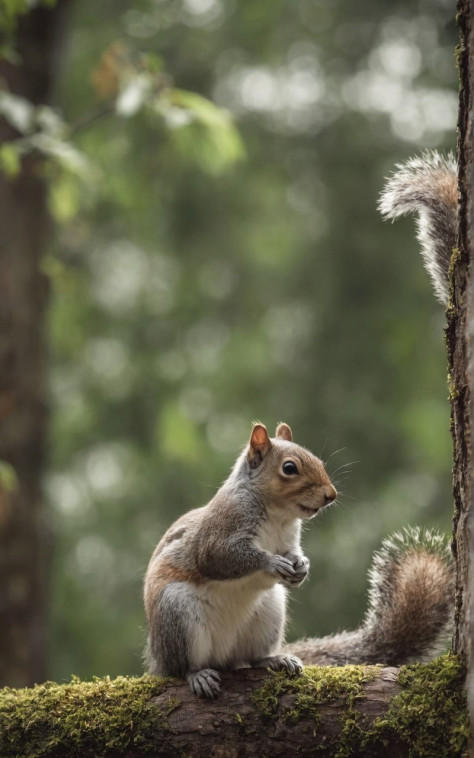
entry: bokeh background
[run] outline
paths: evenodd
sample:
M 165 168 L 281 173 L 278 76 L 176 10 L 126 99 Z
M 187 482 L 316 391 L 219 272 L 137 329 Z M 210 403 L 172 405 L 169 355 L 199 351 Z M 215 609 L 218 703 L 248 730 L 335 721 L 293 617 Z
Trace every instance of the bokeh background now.
M 392 1 L 309 0 L 238 3 L 234 0 L 82 0 L 73 6 L 64 30 L 64 48 L 54 106 L 69 125 L 71 153 L 50 179 L 50 206 L 56 222 L 55 244 L 43 263 L 52 285 L 48 324 L 50 399 L 49 460 L 45 478 L 47 513 L 55 537 L 51 575 L 49 677 L 62 682 L 71 675 L 140 674 L 145 625 L 141 596 L 142 579 L 150 554 L 163 532 L 178 515 L 207 501 L 227 475 L 256 418 L 273 428 L 282 419 L 291 425 L 295 440 L 322 457 L 341 494 L 336 504 L 307 526 L 303 546 L 311 562 L 310 580 L 292 594 L 288 639 L 356 626 L 364 613 L 369 559 L 383 537 L 411 523 L 451 530 L 451 452 L 443 333 L 444 311 L 434 298 L 417 249 L 412 218 L 387 225 L 376 210 L 377 196 L 395 163 L 427 148 L 454 149 L 457 101 L 455 8 L 448 0 Z

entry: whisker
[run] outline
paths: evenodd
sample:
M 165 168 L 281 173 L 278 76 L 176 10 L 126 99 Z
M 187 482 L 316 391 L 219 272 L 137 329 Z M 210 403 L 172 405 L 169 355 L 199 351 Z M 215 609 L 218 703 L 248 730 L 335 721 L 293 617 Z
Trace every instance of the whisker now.
M 333 484 L 339 494 L 341 490 L 341 486 L 345 486 L 347 483 L 346 479 L 341 481 L 339 481 L 333 482 Z
M 327 443 L 329 438 L 326 438 L 323 444 L 323 446 L 320 452 L 318 457 L 322 460 L 323 458 L 324 449 L 325 449 Z
M 343 498 L 348 499 L 354 501 L 359 501 L 360 499 L 356 497 L 349 495 L 345 492 L 342 491 L 338 491 L 337 495 L 336 504 L 339 499 L 339 498 Z
M 351 477 L 352 473 L 354 473 L 350 470 L 346 470 L 348 471 L 341 471 L 334 477 L 333 475 L 331 478 L 332 483 L 336 486 L 336 483 L 341 483 L 339 482 L 344 481 Z
M 353 461 L 346 463 L 342 464 L 337 468 L 329 475 L 332 479 L 336 474 L 344 469 L 348 469 L 349 467 L 354 465 L 360 463 L 360 461 Z
M 332 478 L 333 480 L 338 479 L 342 477 L 346 477 L 350 476 L 353 472 L 352 469 L 347 469 L 343 470 L 339 470 L 338 472 L 335 472 L 335 477 L 333 474 Z
M 330 461 L 332 457 L 343 451 L 347 449 L 346 446 L 344 447 L 342 447 L 332 452 L 325 463 L 326 466 L 329 461 Z

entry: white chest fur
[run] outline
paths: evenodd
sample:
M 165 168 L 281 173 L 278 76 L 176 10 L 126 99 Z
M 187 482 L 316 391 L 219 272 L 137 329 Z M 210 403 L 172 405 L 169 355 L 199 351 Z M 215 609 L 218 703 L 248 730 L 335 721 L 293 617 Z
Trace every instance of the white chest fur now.
M 263 645 L 266 655 L 271 653 L 271 648 L 264 643 L 269 630 L 273 632 L 275 626 L 281 628 L 280 638 L 283 631 L 285 616 L 286 592 L 284 587 L 276 584 L 276 579 L 262 572 L 241 579 L 210 582 L 198 589 L 198 599 L 193 636 L 194 637 L 191 656 L 193 668 L 229 666 L 233 667 L 248 663 L 257 656 L 249 655 L 249 651 L 256 649 Z
M 296 553 L 300 553 L 300 541 L 301 525 L 299 520 L 294 519 L 290 520 L 274 517 L 263 521 L 260 527 L 255 542 L 256 546 L 274 555 L 276 554 L 283 555 L 288 552 Z

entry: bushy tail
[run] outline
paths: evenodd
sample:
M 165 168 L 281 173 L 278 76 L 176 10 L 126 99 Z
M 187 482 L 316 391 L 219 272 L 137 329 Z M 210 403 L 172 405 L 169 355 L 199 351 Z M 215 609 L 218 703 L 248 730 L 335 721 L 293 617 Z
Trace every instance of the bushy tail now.
M 368 609 L 362 625 L 354 631 L 344 632 L 322 638 L 304 639 L 285 646 L 285 652 L 299 656 L 305 664 L 333 665 L 379 663 L 396 666 L 417 661 L 426 661 L 443 650 L 446 646 L 451 628 L 454 604 L 454 571 L 452 554 L 447 538 L 435 532 L 413 527 L 384 540 L 380 551 L 375 553 L 369 575 L 369 595 Z
M 457 243 L 457 218 L 458 195 L 456 163 L 451 153 L 444 157 L 434 150 L 411 159 L 403 164 L 398 164 L 392 177 L 388 179 L 379 201 L 379 209 L 384 217 L 394 219 L 407 213 L 418 212 L 417 229 L 417 238 L 421 244 L 421 252 L 427 269 L 431 277 L 436 295 L 441 302 L 447 304 L 449 293 L 449 269 L 452 252 Z

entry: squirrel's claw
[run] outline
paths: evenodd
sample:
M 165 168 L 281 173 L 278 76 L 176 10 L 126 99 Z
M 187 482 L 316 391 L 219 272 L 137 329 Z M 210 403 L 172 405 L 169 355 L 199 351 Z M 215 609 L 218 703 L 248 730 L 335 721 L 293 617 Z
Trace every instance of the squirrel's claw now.
M 279 655 L 266 657 L 252 663 L 252 666 L 258 668 L 267 668 L 276 671 L 286 670 L 289 675 L 294 676 L 301 674 L 303 670 L 304 666 L 301 660 L 295 655 L 290 654 L 288 655 Z
M 217 671 L 210 669 L 203 669 L 196 672 L 192 672 L 188 674 L 187 679 L 190 685 L 191 690 L 197 697 L 211 699 L 215 699 L 218 695 L 220 691 L 220 687 L 221 679 Z

